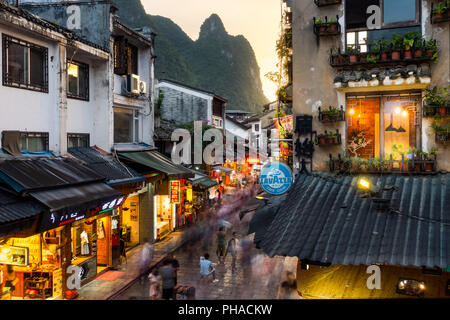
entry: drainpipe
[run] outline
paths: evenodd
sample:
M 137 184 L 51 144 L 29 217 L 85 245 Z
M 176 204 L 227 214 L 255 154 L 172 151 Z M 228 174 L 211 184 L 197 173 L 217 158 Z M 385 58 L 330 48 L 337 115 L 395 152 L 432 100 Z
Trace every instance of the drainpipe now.
M 58 46 L 59 52 L 59 116 L 59 137 L 60 155 L 63 156 L 67 154 L 67 66 L 66 62 L 67 54 L 66 42 L 60 42 Z

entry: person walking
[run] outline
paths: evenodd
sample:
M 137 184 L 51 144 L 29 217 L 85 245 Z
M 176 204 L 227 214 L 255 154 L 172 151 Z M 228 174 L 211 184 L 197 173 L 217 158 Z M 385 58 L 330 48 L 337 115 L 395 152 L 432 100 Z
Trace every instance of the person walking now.
M 214 283 L 218 282 L 219 281 L 216 277 L 214 265 L 209 259 L 209 255 L 210 254 L 206 253 L 200 259 L 200 273 L 201 279 L 208 278 L 210 277 L 208 276 L 212 276 L 213 282 Z
M 125 260 L 126 265 L 127 263 L 127 259 L 125 245 L 125 241 L 124 236 L 125 235 L 121 234 L 119 240 L 120 259 L 120 262 L 122 262 L 122 256 Z
M 150 273 L 148 277 L 148 278 L 150 282 L 149 295 L 152 300 L 158 300 L 161 296 L 161 288 L 160 286 L 161 278 L 158 273 L 158 270 L 155 266 Z
M 238 238 L 237 232 L 233 232 L 232 237 L 228 242 L 227 249 L 225 256 L 225 259 L 228 253 L 230 253 L 232 257 L 232 261 L 231 264 L 233 273 L 236 269 L 237 251 L 239 241 Z
M 297 287 L 296 278 L 293 272 L 287 271 L 286 274 L 286 280 L 281 283 L 278 293 L 277 298 L 280 299 L 297 299 L 301 298 L 301 297 L 298 292 Z
M 227 242 L 226 241 L 226 234 L 225 229 L 222 225 L 219 229 L 219 230 L 217 233 L 217 253 L 219 264 L 220 264 L 224 263 L 224 259 L 225 255 Z
M 180 265 L 177 259 L 175 259 L 173 253 L 168 253 L 166 259 L 172 266 L 175 272 L 174 281 L 174 285 L 176 288 L 177 284 L 177 273 L 180 267 Z M 175 293 L 173 298 L 176 299 L 176 295 Z
M 167 300 L 173 300 L 175 282 L 174 281 L 176 274 L 175 275 L 175 270 L 172 266 L 172 265 L 168 260 L 164 260 L 163 265 L 159 270 L 159 274 L 160 274 L 162 281 L 162 299 Z

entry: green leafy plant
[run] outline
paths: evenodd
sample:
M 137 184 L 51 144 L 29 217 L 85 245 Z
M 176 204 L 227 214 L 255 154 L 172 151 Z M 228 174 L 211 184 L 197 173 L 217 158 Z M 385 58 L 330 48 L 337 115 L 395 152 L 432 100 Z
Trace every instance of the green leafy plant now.
M 322 111 L 322 113 L 331 117 L 335 117 L 339 115 L 341 110 L 336 107 L 330 106 L 331 107 L 327 110 Z
M 403 41 L 403 45 L 404 49 L 408 51 L 411 50 L 412 47 L 414 43 L 414 39 L 410 39 L 404 38 Z
M 401 50 L 403 46 L 403 37 L 401 35 L 395 34 L 393 36 L 393 40 L 391 42 L 393 50 Z
M 431 89 L 426 89 L 425 94 L 425 98 L 427 102 L 427 104 L 437 106 L 443 106 L 447 104 L 447 98 L 449 94 L 449 92 L 447 88 L 439 88 L 436 86 Z
M 316 25 L 320 25 L 324 23 L 323 22 L 322 17 L 321 19 L 320 17 L 316 19 L 315 22 Z
M 376 63 L 378 61 L 379 57 L 379 55 L 369 55 L 371 56 L 367 56 L 366 61 L 366 62 L 371 63 Z
M 447 3 L 444 1 L 442 1 L 438 3 L 433 13 L 436 14 L 442 15 L 443 14 L 448 10 L 448 0 Z
M 337 19 L 334 17 L 333 17 L 329 19 L 329 23 L 332 24 L 333 24 L 337 23 Z

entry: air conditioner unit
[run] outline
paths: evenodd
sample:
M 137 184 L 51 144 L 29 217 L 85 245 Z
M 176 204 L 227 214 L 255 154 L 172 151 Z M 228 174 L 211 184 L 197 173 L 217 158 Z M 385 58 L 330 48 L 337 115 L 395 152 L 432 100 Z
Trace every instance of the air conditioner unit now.
M 146 94 L 147 92 L 147 86 L 146 82 L 142 81 L 140 81 L 139 86 L 140 95 L 141 94 Z
M 127 77 L 127 91 L 130 93 L 135 94 L 139 94 L 139 86 L 140 80 L 138 75 L 130 74 L 128 74 Z

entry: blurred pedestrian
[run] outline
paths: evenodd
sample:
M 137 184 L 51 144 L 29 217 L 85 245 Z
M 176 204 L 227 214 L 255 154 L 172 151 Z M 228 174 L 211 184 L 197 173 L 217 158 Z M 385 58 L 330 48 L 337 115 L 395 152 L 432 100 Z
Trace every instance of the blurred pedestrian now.
M 201 279 L 207 278 L 208 280 L 209 276 L 212 276 L 213 282 L 214 283 L 218 282 L 219 281 L 216 277 L 214 264 L 209 260 L 209 255 L 210 254 L 206 253 L 200 259 L 200 273 Z
M 173 267 L 175 271 L 174 284 L 177 285 L 177 273 L 180 267 L 180 265 L 177 259 L 175 259 L 173 253 L 168 253 L 166 259 L 172 266 Z
M 161 286 L 160 281 L 161 283 L 161 278 L 158 272 L 158 268 L 154 267 L 150 273 L 148 277 L 148 278 L 150 282 L 149 295 L 152 300 L 158 300 L 161 296 Z
M 224 263 L 224 259 L 225 255 L 227 242 L 226 241 L 226 234 L 225 229 L 222 225 L 219 229 L 219 230 L 217 233 L 217 253 L 219 264 L 220 264 Z
M 229 252 L 232 257 L 232 261 L 231 263 L 233 273 L 236 269 L 237 251 L 239 241 L 238 238 L 237 232 L 233 232 L 232 237 L 228 242 L 226 256 Z
M 167 300 L 173 300 L 174 290 L 175 284 L 174 279 L 176 275 L 175 270 L 170 262 L 166 260 L 163 261 L 163 266 L 159 269 L 159 273 L 161 277 L 162 281 L 162 299 Z
M 286 274 L 286 280 L 282 282 L 279 289 L 277 298 L 280 299 L 298 299 L 301 297 L 298 292 L 296 278 L 293 272 L 287 271 Z

